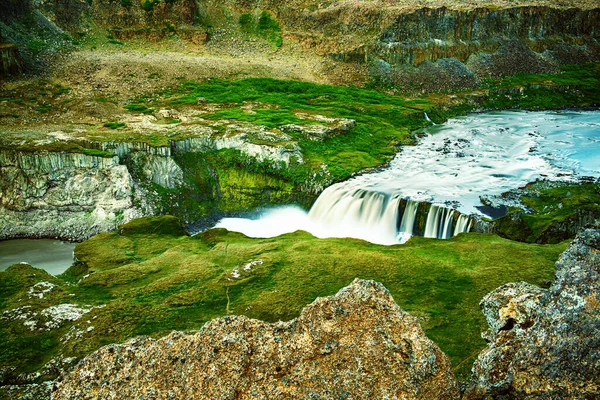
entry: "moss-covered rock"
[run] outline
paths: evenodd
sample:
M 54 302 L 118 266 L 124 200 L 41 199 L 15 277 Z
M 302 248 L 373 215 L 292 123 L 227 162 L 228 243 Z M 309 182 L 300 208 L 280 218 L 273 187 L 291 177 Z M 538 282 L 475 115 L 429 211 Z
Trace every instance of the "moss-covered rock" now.
M 527 211 L 519 209 L 512 211 L 507 215 L 494 221 L 495 230 L 499 235 L 514 240 L 539 243 L 557 243 L 574 237 L 586 225 L 595 223 L 600 217 L 600 185 L 592 182 L 583 182 L 579 184 L 564 182 L 556 182 L 538 181 L 521 189 L 515 190 L 506 195 L 516 196 Z

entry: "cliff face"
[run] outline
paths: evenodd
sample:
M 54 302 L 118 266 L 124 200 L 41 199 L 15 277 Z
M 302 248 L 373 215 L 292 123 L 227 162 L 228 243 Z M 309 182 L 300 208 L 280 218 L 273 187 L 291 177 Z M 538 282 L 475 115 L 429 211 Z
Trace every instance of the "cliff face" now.
M 15 45 L 2 43 L 2 39 L 0 35 L 0 77 L 17 74 L 21 73 L 24 69 L 22 63 L 21 58 L 17 49 Z
M 255 144 L 248 133 L 235 135 L 212 137 L 202 135 L 181 140 L 171 140 L 168 146 L 155 147 L 142 142 L 87 142 L 88 152 L 116 155 L 112 157 L 54 151 L 35 151 L 34 145 L 27 151 L 5 144 L 0 152 L 0 239 L 23 237 L 57 237 L 69 240 L 84 240 L 98 233 L 115 229 L 117 225 L 142 216 L 165 213 L 178 215 L 188 224 L 214 215 L 247 211 L 273 204 L 285 204 L 309 201 L 322 187 L 315 183 L 303 193 L 294 190 L 293 184 L 260 172 L 250 172 L 237 165 L 223 165 L 219 155 L 221 151 L 232 151 L 257 163 L 263 162 L 277 165 L 289 163 L 291 158 L 302 159 L 298 145 L 282 145 L 276 142 Z
M 118 164 L 118 158 L 108 158 L 71 153 L 25 153 L 3 149 L 0 153 L 0 239 L 19 237 L 58 237 L 78 240 L 89 237 L 97 233 L 115 228 L 117 224 L 141 215 L 134 206 L 134 184 L 126 167 Z
M 583 58 L 597 59 L 598 55 L 595 41 L 600 35 L 600 9 L 588 10 L 568 9 L 562 10 L 545 7 L 522 7 L 497 10 L 482 8 L 466 11 L 451 10 L 446 8 L 419 10 L 413 13 L 399 16 L 379 37 L 376 44 L 365 51 L 365 57 L 378 57 L 391 64 L 409 64 L 418 65 L 425 61 L 434 61 L 444 58 L 455 58 L 464 63 L 476 74 L 481 75 L 486 72 L 468 57 L 482 53 L 501 55 L 498 50 L 512 41 L 519 41 L 523 46 L 520 50 L 523 54 L 534 51 L 533 60 L 510 71 L 501 64 L 501 60 L 488 60 L 488 68 L 497 67 L 500 73 L 515 73 L 520 68 L 529 72 L 537 72 L 554 67 L 553 62 L 571 62 L 575 60 L 562 60 L 560 52 L 566 47 L 580 50 Z M 585 47 L 587 41 L 590 48 Z
M 340 26 L 330 30 L 318 28 L 318 24 L 309 24 L 317 48 L 322 47 L 335 59 L 347 62 L 357 62 L 370 66 L 370 72 L 384 80 L 409 89 L 427 90 L 477 86 L 482 78 L 514 75 L 521 72 L 534 73 L 556 71 L 559 65 L 600 60 L 600 46 L 598 42 L 600 35 L 600 9 L 559 9 L 547 7 L 530 6 L 504 9 L 480 8 L 461 10 L 445 8 L 426 8 L 408 13 L 400 13 L 382 24 L 379 32 L 372 32 L 365 40 L 343 37 L 339 44 L 334 40 L 338 38 L 332 31 L 343 31 Z M 368 20 L 376 24 L 386 18 L 376 13 Z M 365 24 L 359 31 L 367 29 Z
M 558 260 L 557 265 L 556 279 L 547 291 L 522 282 L 504 285 L 482 299 L 481 306 L 491 328 L 483 335 L 490 344 L 480 354 L 473 367 L 474 381 L 464 398 L 469 399 L 498 398 L 524 399 L 551 398 L 595 398 L 600 392 L 600 355 L 598 351 L 600 343 L 600 229 L 588 229 L 576 238 Z
M 298 319 L 271 324 L 242 317 L 226 317 L 209 322 L 197 333 L 190 335 L 175 332 L 163 339 L 138 338 L 121 345 L 111 345 L 103 348 L 85 359 L 69 374 L 55 385 L 53 399 L 90 398 L 136 398 L 141 396 L 159 399 L 174 398 L 239 399 L 280 398 L 365 398 L 454 399 L 458 397 L 457 386 L 447 357 L 425 335 L 415 318 L 401 310 L 383 286 L 372 281 L 355 280 L 351 285 L 343 289 L 334 297 L 320 298 L 305 308 Z

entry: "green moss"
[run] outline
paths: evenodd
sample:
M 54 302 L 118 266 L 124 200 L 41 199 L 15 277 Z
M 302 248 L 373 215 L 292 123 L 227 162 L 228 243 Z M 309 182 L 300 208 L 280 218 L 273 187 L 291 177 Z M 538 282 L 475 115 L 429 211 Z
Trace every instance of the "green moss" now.
M 530 211 L 514 210 L 504 217 L 497 220 L 496 225 L 498 233 L 504 237 L 520 241 L 542 243 L 555 243 L 574 237 L 578 228 L 600 219 L 600 185 L 596 183 L 586 182 L 578 184 L 559 182 L 538 181 L 523 188 L 512 191 Z
M 154 10 L 155 6 L 159 3 L 160 3 L 160 0 L 142 0 L 141 7 L 144 11 L 150 12 Z
M 172 330 L 199 329 L 205 321 L 227 314 L 227 289 L 230 312 L 269 321 L 288 320 L 297 316 L 301 309 L 317 297 L 332 295 L 358 277 L 383 282 L 402 308 L 418 317 L 427 334 L 451 357 L 460 377 L 466 377 L 473 355 L 485 345 L 478 334 L 487 327 L 477 304 L 486 293 L 507 282 L 523 280 L 538 285 L 553 278 L 554 261 L 567 244 L 537 245 L 514 242 L 492 235 L 462 234 L 450 240 L 437 240 L 414 237 L 406 245 L 380 246 L 353 239 L 317 239 L 306 233 L 300 232 L 267 239 L 252 239 L 220 229 L 213 229 L 193 237 L 186 236 L 175 219 L 167 217 L 135 220 L 113 233 L 103 233 L 77 246 L 74 254 L 82 262 L 60 278 L 88 276 L 75 285 L 62 284 L 60 298 L 79 304 L 106 304 L 91 315 L 95 329 L 80 338 L 59 346 L 57 339 L 72 327 L 87 326 L 81 321 L 67 324 L 64 328 L 48 333 L 30 332 L 27 340 L 21 320 L 0 325 L 4 348 L 12 350 L 2 355 L 1 365 L 18 365 L 21 371 L 39 366 L 39 361 L 60 350 L 64 355 L 83 355 L 109 342 L 120 342 L 138 334 L 163 335 Z M 25 278 L 36 272 L 32 268 L 26 273 L 12 268 L 0 274 L 0 295 L 2 310 L 23 305 L 17 299 L 36 278 Z M 49 340 L 47 349 L 26 347 L 37 337 Z M 241 267 L 260 258 L 264 263 L 246 271 Z M 237 268 L 241 275 L 239 279 L 233 278 L 231 272 Z
M 262 11 L 256 22 L 253 15 L 248 13 L 241 14 L 238 20 L 241 30 L 244 33 L 256 34 L 264 38 L 275 47 L 280 47 L 283 43 L 280 26 L 276 20 L 272 18 L 270 13 L 266 11 Z
M 239 23 L 241 27 L 242 31 L 249 33 L 250 32 L 254 30 L 254 23 L 252 15 L 248 13 L 245 13 L 240 15 L 239 19 Z
M 102 126 L 112 129 L 116 129 L 125 127 L 127 125 L 123 122 L 107 122 Z
M 119 227 L 119 231 L 121 235 L 129 236 L 141 234 L 144 235 L 156 235 L 185 236 L 186 233 L 181 224 L 180 220 L 171 216 L 165 216 L 163 217 L 149 217 L 133 220 Z
M 9 142 L 7 143 L 0 142 L 0 149 L 24 152 L 55 152 L 78 153 L 100 157 L 111 158 L 115 156 L 115 154 L 110 152 L 93 148 L 83 147 L 80 143 L 57 141 L 42 144 L 34 143 L 22 143 L 15 145 Z
M 124 106 L 124 108 L 132 112 L 147 114 L 151 114 L 155 111 L 154 110 L 153 108 L 149 108 L 145 105 L 144 104 L 132 103 L 133 104 L 128 104 Z

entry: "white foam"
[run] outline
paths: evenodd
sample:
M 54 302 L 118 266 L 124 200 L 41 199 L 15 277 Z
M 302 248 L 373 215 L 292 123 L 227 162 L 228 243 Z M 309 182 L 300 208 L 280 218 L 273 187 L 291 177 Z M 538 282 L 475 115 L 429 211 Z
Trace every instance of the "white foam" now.
M 361 175 L 327 188 L 319 197 L 309 215 L 298 207 L 286 207 L 266 211 L 257 219 L 225 218 L 216 225 L 252 237 L 271 237 L 299 230 L 307 231 L 318 237 L 354 237 L 381 244 L 394 244 L 405 241 L 410 235 L 395 233 L 396 220 L 386 224 L 374 223 L 374 216 L 395 215 L 386 199 L 407 198 L 439 204 L 449 204 L 464 214 L 479 213 L 475 207 L 480 205 L 480 195 L 497 195 L 540 178 L 555 180 L 581 176 L 600 176 L 600 112 L 500 112 L 472 115 L 451 120 L 445 124 L 430 127 L 416 146 L 407 146 L 396 156 L 387 169 L 374 173 Z M 360 191 L 371 192 L 369 204 L 356 202 L 352 195 Z M 461 219 L 460 228 L 468 230 L 469 222 Z M 373 207 L 377 202 L 381 207 Z

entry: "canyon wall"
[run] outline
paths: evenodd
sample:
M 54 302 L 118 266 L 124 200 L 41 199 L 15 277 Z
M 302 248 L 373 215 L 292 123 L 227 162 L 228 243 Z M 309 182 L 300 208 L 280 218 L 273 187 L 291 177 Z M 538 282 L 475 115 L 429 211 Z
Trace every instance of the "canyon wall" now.
M 223 2 L 190 0 L 98 0 L 91 2 L 80 0 L 44 0 L 35 3 L 45 16 L 76 37 L 87 37 L 97 27 L 108 30 L 116 40 L 125 40 L 140 37 L 146 40 L 159 40 L 171 35 L 197 45 L 237 38 L 246 42 L 254 33 L 240 22 L 251 20 L 256 25 L 264 11 L 280 26 L 283 43 L 297 43 L 306 50 L 362 71 L 369 78 L 407 91 L 426 91 L 478 87 L 486 79 L 525 73 L 557 72 L 562 64 L 600 62 L 600 8 L 586 1 L 573 2 L 570 7 L 544 2 L 518 2 L 513 5 L 480 2 L 434 5 L 429 2 L 323 2 L 309 1 L 293 2 L 228 0 Z M 11 13 L 35 13 L 28 7 L 17 6 L 10 6 Z M 20 41 L 13 33 L 10 43 Z M 38 26 L 48 25 L 39 21 Z
M 27 151 L 6 147 L 0 150 L 0 239 L 24 237 L 53 237 L 77 241 L 86 239 L 100 232 L 112 230 L 133 218 L 157 214 L 175 214 L 188 224 L 216 222 L 216 218 L 271 205 L 297 203 L 308 205 L 322 187 L 307 187 L 305 192 L 296 191 L 294 185 L 263 172 L 248 171 L 243 166 L 221 162 L 218 152 L 229 150 L 253 159 L 252 163 L 285 163 L 290 157 L 299 155 L 299 150 L 277 146 L 252 144 L 239 137 L 208 138 L 200 137 L 169 142 L 169 146 L 155 147 L 141 142 L 89 142 L 83 152 L 47 151 L 35 151 L 35 146 Z
M 81 240 L 103 231 L 114 229 L 118 224 L 143 214 L 135 206 L 135 192 L 134 183 L 126 167 L 119 164 L 117 157 L 109 158 L 73 153 L 59 153 L 39 152 L 29 153 L 7 150 L 1 150 L 0 155 L 0 239 L 20 237 L 57 237 L 73 240 Z
M 559 9 L 547 7 L 530 6 L 503 9 L 481 8 L 459 10 L 446 8 L 425 8 L 407 13 L 400 13 L 386 20 L 378 32 L 373 32 L 364 39 L 353 37 L 354 27 L 343 37 L 334 32 L 345 32 L 338 19 L 333 23 L 334 27 L 320 27 L 320 19 L 305 18 L 313 46 L 339 61 L 368 65 L 371 74 L 387 83 L 411 90 L 424 91 L 478 86 L 483 79 L 510 76 L 519 73 L 557 72 L 560 65 L 600 61 L 600 9 Z M 377 23 L 385 18 L 376 13 L 363 23 Z M 367 29 L 366 25 L 355 30 L 361 32 Z

